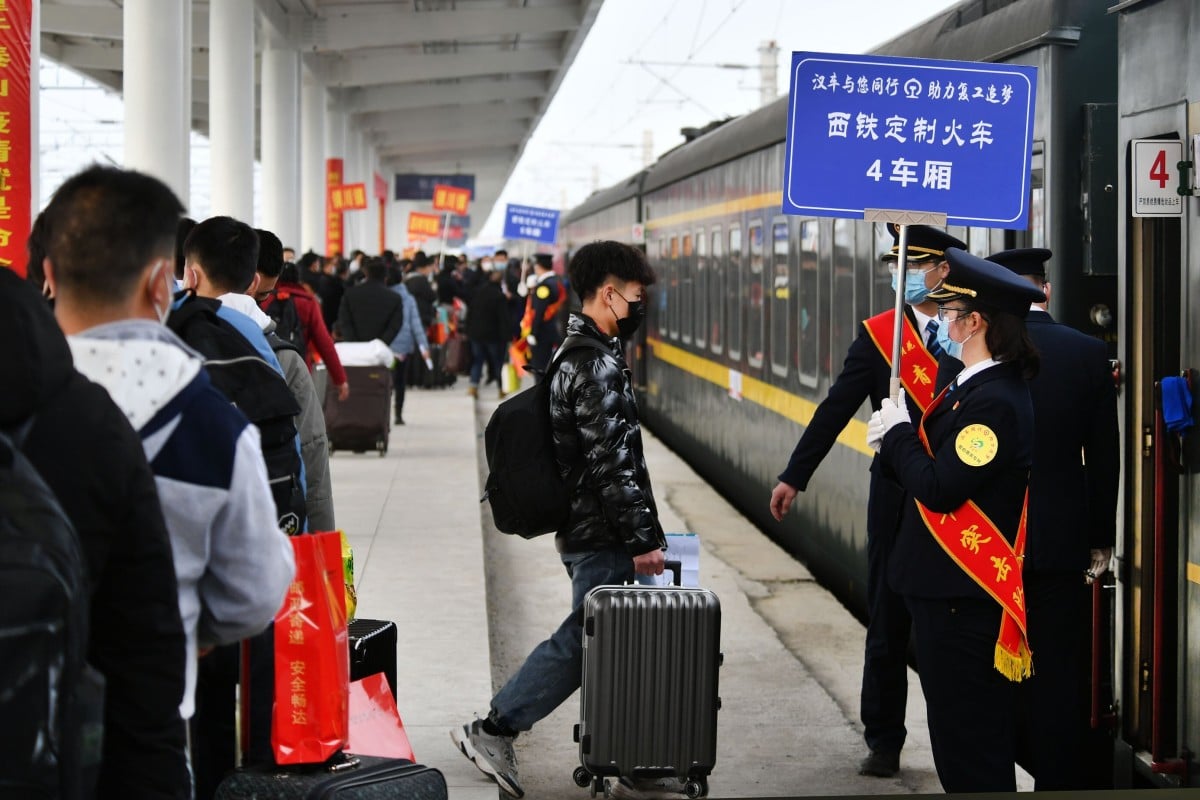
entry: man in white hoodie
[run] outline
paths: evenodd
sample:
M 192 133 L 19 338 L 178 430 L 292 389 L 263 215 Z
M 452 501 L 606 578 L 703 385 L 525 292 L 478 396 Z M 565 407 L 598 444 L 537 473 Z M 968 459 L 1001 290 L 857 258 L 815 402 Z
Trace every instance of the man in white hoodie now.
M 193 715 L 197 652 L 243 639 L 264 630 L 280 607 L 295 570 L 292 547 L 278 526 L 256 428 L 212 386 L 199 358 L 162 324 L 170 309 L 174 288 L 172 263 L 176 224 L 184 209 L 168 187 L 150 176 L 115 168 L 94 166 L 63 183 L 44 213 L 48 230 L 46 274 L 56 293 L 55 314 L 70 343 L 77 368 L 108 391 L 140 436 L 153 472 L 171 540 L 188 651 L 186 691 L 180 711 L 186 719 Z

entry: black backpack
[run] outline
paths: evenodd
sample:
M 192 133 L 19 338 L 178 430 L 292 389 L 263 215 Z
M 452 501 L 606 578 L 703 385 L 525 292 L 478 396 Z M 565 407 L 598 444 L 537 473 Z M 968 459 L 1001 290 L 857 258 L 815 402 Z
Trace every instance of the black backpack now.
M 206 369 L 214 386 L 228 399 L 259 429 L 263 454 L 281 530 L 291 535 L 302 531 L 306 514 L 300 455 L 296 449 L 296 417 L 301 410 L 284 377 L 273 368 L 235 327 L 218 316 L 219 300 L 191 296 L 171 312 L 166 323 L 183 341 L 204 356 Z
M 104 679 L 86 663 L 90 601 L 85 559 L 76 532 L 47 485 L 8 437 L 0 435 L 0 581 L 6 600 L 0 606 L 0 748 L 0 796 L 73 798 L 90 797 L 94 788 L 102 756 Z
M 278 290 L 264 312 L 275 322 L 275 334 L 298 350 L 303 357 L 307 352 L 307 341 L 296 304 L 290 290 Z
M 555 457 L 550 414 L 550 380 L 562 356 L 571 349 L 590 347 L 607 351 L 603 344 L 587 336 L 569 336 L 560 347 L 545 373 L 531 389 L 518 393 L 500 404 L 493 413 L 485 429 L 485 451 L 489 472 L 483 499 L 490 503 L 495 527 L 502 532 L 529 538 L 556 531 L 565 526 L 569 518 L 570 498 L 582 475 L 582 465 L 577 466 L 565 480 L 561 477 Z

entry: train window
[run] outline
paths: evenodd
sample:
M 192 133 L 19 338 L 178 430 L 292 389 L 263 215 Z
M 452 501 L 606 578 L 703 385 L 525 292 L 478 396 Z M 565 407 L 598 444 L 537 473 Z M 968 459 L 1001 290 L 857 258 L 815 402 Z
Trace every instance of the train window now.
M 655 293 L 657 301 L 657 323 L 659 335 L 663 337 L 667 336 L 667 321 L 669 286 L 669 251 L 666 237 L 660 237 L 657 268 L 660 288 Z
M 854 276 L 855 244 L 853 223 L 844 219 L 838 219 L 833 222 L 833 265 L 831 281 L 831 314 L 830 365 L 840 363 L 857 334 L 858 318 L 854 292 Z
M 818 383 L 819 355 L 818 345 L 819 335 L 819 249 L 819 229 L 817 220 L 808 220 L 800 224 L 800 266 L 797 287 L 799 291 L 797 328 L 798 338 L 798 370 L 801 383 L 814 388 Z
M 706 343 L 707 306 L 708 288 L 707 240 L 703 229 L 698 229 L 695 235 L 695 268 L 693 282 L 693 325 L 695 344 L 697 348 L 703 348 Z
M 719 226 L 711 232 L 711 261 L 708 292 L 709 317 L 708 315 L 710 349 L 715 353 L 722 353 L 723 346 L 725 279 L 726 271 L 722 260 L 724 240 Z
M 692 340 L 694 281 L 693 262 L 694 264 L 693 241 L 691 234 L 685 234 L 682 238 L 682 252 L 681 257 L 678 261 L 678 277 L 680 289 L 679 316 L 680 337 L 685 344 L 690 344 Z
M 679 260 L 679 241 L 677 236 L 671 236 L 669 241 L 670 255 L 665 283 L 669 295 L 667 312 L 668 334 L 672 339 L 678 339 L 679 333 L 679 323 L 680 295 L 678 278 Z
M 882 259 L 884 255 L 890 252 L 894 242 L 893 238 L 886 225 L 881 223 L 873 225 L 874 255 L 871 266 L 872 278 L 872 297 L 871 314 L 877 314 L 894 307 L 895 301 L 895 293 L 891 284 L 891 277 L 886 264 Z
M 789 236 L 787 221 L 776 221 L 772 226 L 772 268 L 773 282 L 770 318 L 771 332 L 770 348 L 772 373 L 784 378 L 788 373 L 789 360 L 793 351 L 791 332 L 790 310 L 791 280 L 789 256 Z
M 729 230 L 726 278 L 727 284 L 725 297 L 727 305 L 726 322 L 726 335 L 727 347 L 730 358 L 735 361 L 740 359 L 742 347 L 742 330 L 744 294 L 742 264 L 742 235 L 740 226 L 734 225 Z
M 1034 160 L 1035 168 L 1031 173 L 1031 191 L 1029 221 L 1029 247 L 1046 248 L 1045 223 L 1045 203 L 1044 170 L 1037 166 L 1041 161 L 1040 154 L 1035 153 Z
M 972 227 L 968 229 L 968 246 L 969 252 L 981 258 L 986 258 L 991 252 L 991 248 L 989 234 L 989 229 L 982 227 Z
M 755 220 L 748 229 L 750 263 L 749 274 L 746 288 L 747 298 L 745 306 L 747 310 L 747 354 L 749 366 L 755 368 L 761 368 L 764 358 L 765 337 L 764 258 L 763 225 Z

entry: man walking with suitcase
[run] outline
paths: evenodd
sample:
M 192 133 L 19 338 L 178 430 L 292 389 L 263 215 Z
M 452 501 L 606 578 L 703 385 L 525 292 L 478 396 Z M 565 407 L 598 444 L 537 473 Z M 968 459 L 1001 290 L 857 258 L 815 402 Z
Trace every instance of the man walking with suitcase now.
M 564 349 L 551 374 L 550 412 L 555 453 L 562 476 L 583 467 L 582 476 L 571 495 L 568 523 L 556 533 L 556 546 L 572 583 L 572 609 L 552 636 L 538 645 L 492 701 L 489 715 L 450 731 L 456 746 L 511 797 L 522 797 L 513 745 L 514 738 L 551 713 L 580 686 L 582 670 L 582 608 L 585 595 L 595 586 L 631 582 L 636 574 L 662 574 L 665 538 L 659 522 L 643 451 L 637 407 L 621 345 L 638 328 L 645 311 L 644 289 L 656 279 L 642 252 L 614 241 L 589 243 L 577 252 L 567 270 L 582 302 L 582 313 L 571 317 L 568 337 L 587 337 L 600 345 Z M 626 797 L 649 797 L 649 787 L 618 784 Z

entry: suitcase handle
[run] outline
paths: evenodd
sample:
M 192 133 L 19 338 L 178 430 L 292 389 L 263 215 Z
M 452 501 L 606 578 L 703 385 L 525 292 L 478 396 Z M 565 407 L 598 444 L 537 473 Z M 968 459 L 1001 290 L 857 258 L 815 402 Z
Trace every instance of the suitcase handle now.
M 680 561 L 666 561 L 664 564 L 664 571 L 671 570 L 673 577 L 673 585 L 677 587 L 681 587 L 682 577 L 682 565 Z

